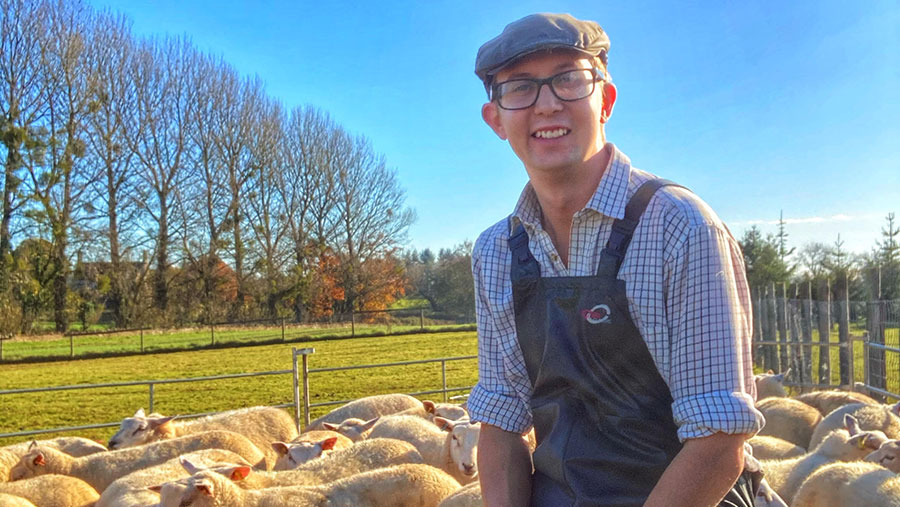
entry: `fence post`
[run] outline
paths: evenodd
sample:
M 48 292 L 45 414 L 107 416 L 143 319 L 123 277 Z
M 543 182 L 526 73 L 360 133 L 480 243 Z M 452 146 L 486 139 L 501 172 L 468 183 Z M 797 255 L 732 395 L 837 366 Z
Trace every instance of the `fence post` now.
M 446 360 L 442 360 L 441 362 L 442 384 L 443 400 L 445 403 L 448 401 L 447 394 L 446 367 Z
M 294 416 L 295 423 L 299 434 L 301 429 L 300 422 L 300 411 L 299 388 L 299 378 L 297 357 L 298 351 L 297 347 L 292 347 L 292 364 L 293 370 L 292 374 L 293 386 Z
M 283 343 L 285 340 L 285 318 L 283 317 L 281 317 L 281 339 Z
M 863 356 L 863 382 L 865 385 L 872 386 L 870 371 L 869 356 L 870 353 L 869 348 L 869 336 L 870 336 L 868 331 L 864 331 L 862 340 L 863 344 L 862 348 Z
M 70 334 L 69 333 L 70 349 L 70 358 L 74 358 L 74 335 Z
M 767 319 L 766 340 L 772 342 L 768 347 L 767 361 L 766 368 L 775 370 L 779 370 L 778 361 L 778 350 L 776 330 L 777 326 L 777 311 L 775 285 L 773 281 L 767 288 L 767 293 L 770 297 L 767 298 L 766 305 L 767 309 L 766 314 Z
M 351 316 L 351 337 L 355 336 L 355 313 L 352 309 L 350 312 Z
M 831 308 L 830 285 L 828 278 L 819 281 L 818 294 L 818 320 L 819 346 L 819 365 L 818 370 L 819 384 L 827 385 L 831 385 L 830 376 L 830 340 L 831 318 L 830 314 Z
M 804 383 L 803 370 L 803 365 L 804 355 L 801 343 L 799 316 L 799 299 L 795 297 L 789 303 L 786 308 L 786 314 L 789 321 L 790 341 L 791 341 L 790 350 L 790 363 L 792 374 L 800 383 Z
M 308 427 L 310 420 L 309 384 L 308 355 L 315 352 L 315 348 L 310 348 L 308 349 L 303 349 L 304 353 L 302 359 L 303 390 L 304 396 L 304 427 Z
M 839 308 L 838 322 L 839 332 L 839 342 L 846 345 L 839 349 L 839 360 L 841 385 L 852 386 L 854 379 L 852 375 L 853 350 L 849 335 L 849 295 L 848 278 L 845 272 L 843 282 L 840 287 L 838 308 Z
M 153 383 L 149 383 L 149 413 L 153 413 L 154 411 L 155 397 L 155 388 Z
M 424 308 L 420 308 L 420 330 L 424 330 Z
M 883 349 L 867 348 L 868 352 L 867 357 L 869 361 L 869 377 L 868 384 L 881 389 L 886 389 L 885 366 L 885 352 Z M 884 315 L 882 311 L 883 302 L 875 300 L 867 303 L 869 309 L 868 316 L 868 335 L 870 341 L 880 345 L 885 345 L 882 320 Z
M 806 286 L 806 296 L 802 302 L 802 308 L 801 327 L 804 355 L 802 376 L 804 380 L 812 384 L 816 383 L 812 375 L 812 303 L 811 280 L 808 280 Z
M 214 325 L 211 321 L 210 325 L 211 339 L 211 345 L 215 346 L 215 334 Z
M 144 351 L 144 338 L 143 329 L 142 327 L 139 331 L 140 335 L 140 352 L 143 353 Z
M 787 297 L 786 290 L 786 282 L 781 282 L 781 297 L 776 299 L 777 308 L 776 313 L 778 332 L 778 340 L 780 344 L 779 351 L 779 371 L 783 372 L 791 365 L 789 351 L 790 351 L 787 322 L 787 314 L 786 301 Z

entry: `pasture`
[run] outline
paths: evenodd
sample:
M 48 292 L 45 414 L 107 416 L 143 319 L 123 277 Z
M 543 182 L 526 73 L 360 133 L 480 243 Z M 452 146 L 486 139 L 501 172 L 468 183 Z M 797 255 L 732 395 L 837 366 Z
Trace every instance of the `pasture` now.
M 7 364 L 0 366 L 0 387 L 7 389 L 208 376 L 235 373 L 291 369 L 291 347 L 312 347 L 317 350 L 309 359 L 310 369 L 472 355 L 477 354 L 477 337 L 474 331 L 425 333 L 212 349 L 42 363 Z M 148 408 L 148 389 L 142 386 L 136 386 L 0 396 L 0 433 L 118 421 L 142 407 Z M 292 402 L 292 381 L 290 374 L 284 375 L 162 385 L 155 388 L 155 411 L 168 415 L 209 412 L 258 405 L 273 405 Z M 310 403 L 361 397 L 372 394 L 440 389 L 441 371 L 439 363 L 374 369 L 316 373 L 310 376 Z M 448 387 L 471 386 L 478 380 L 476 360 L 447 362 Z M 71 433 L 106 442 L 115 428 L 102 428 Z M 334 407 L 322 407 L 311 414 L 315 417 Z M 12 443 L 14 439 L 0 439 L 0 446 Z M 37 438 L 50 438 L 61 435 L 47 434 Z

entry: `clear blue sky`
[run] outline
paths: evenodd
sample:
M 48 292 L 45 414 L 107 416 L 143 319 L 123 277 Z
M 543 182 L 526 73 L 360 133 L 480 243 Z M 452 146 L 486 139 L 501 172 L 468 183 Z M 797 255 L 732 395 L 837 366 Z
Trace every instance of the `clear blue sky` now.
M 306 1 L 92 0 L 92 5 L 119 10 L 133 20 L 136 34 L 188 34 L 199 49 L 221 55 L 244 74 L 259 74 L 270 93 L 290 107 L 310 103 L 326 111 L 349 131 L 367 136 L 396 172 L 419 219 L 410 231 L 410 247 L 438 249 L 469 239 L 510 212 L 527 177 L 507 145 L 494 136 L 479 116 L 485 92 L 473 72 L 475 51 L 509 22 L 531 12 L 563 12 L 598 21 L 611 37 L 610 68 L 620 96 L 606 134 L 637 166 L 686 185 L 711 204 L 738 237 L 753 223 L 770 232 L 783 209 L 793 247 L 812 241 L 832 243 L 839 233 L 849 250 L 866 251 L 873 247 L 888 212 L 900 212 L 900 3 L 892 0 L 767 2 L 562 1 L 405 1 L 383 2 Z

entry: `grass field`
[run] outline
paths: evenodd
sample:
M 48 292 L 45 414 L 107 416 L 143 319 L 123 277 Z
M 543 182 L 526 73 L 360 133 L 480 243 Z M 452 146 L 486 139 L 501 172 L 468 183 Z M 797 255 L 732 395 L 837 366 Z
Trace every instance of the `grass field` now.
M 477 352 L 476 332 L 467 331 L 401 335 L 163 353 L 81 360 L 0 365 L 0 389 L 9 389 L 208 376 L 235 373 L 292 369 L 291 347 L 312 347 L 317 350 L 309 359 L 309 369 L 473 355 Z M 149 393 L 146 386 L 0 395 L 0 433 L 118 421 L 142 407 L 148 408 Z M 291 374 L 155 386 L 155 410 L 166 415 L 209 412 L 256 405 L 273 405 L 293 402 Z M 317 373 L 310 375 L 310 403 L 353 398 L 374 394 L 396 392 L 411 392 L 441 388 L 441 367 L 435 364 Z M 477 380 L 476 360 L 447 362 L 448 387 L 472 386 Z M 116 429 L 81 430 L 76 434 L 105 442 Z M 0 439 L 0 446 L 25 438 L 11 439 Z M 323 407 L 312 413 L 313 418 L 331 408 Z M 49 438 L 60 435 L 49 434 L 37 438 Z

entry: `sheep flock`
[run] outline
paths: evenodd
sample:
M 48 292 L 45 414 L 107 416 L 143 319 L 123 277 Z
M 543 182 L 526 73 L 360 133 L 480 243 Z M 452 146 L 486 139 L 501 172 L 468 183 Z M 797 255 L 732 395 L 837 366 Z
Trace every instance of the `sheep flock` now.
M 84 438 L 70 437 L 22 442 L 0 448 L 0 506 L 119 507 L 156 506 L 339 506 L 482 506 L 476 458 L 481 424 L 471 422 L 463 406 L 421 400 L 402 394 L 368 396 L 349 403 L 315 420 L 301 433 L 287 411 L 269 407 L 252 407 L 192 420 L 139 411 L 124 420 L 105 446 Z M 771 373 L 757 375 L 758 407 L 768 421 L 762 431 L 748 441 L 747 466 L 764 475 L 756 501 L 756 506 L 900 506 L 900 403 L 886 406 L 862 394 L 842 391 L 820 391 L 789 397 L 783 386 L 784 376 Z M 534 433 L 523 435 L 533 450 Z

